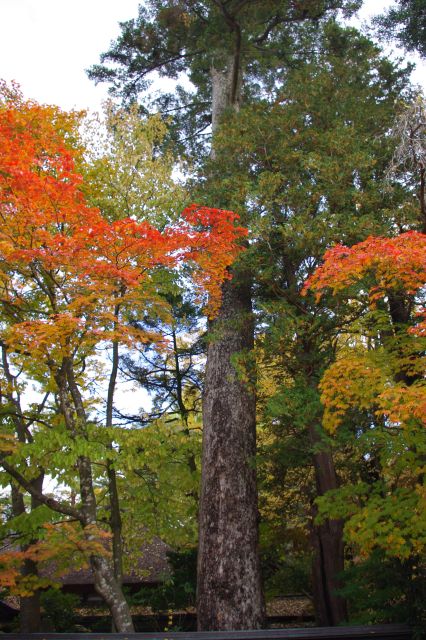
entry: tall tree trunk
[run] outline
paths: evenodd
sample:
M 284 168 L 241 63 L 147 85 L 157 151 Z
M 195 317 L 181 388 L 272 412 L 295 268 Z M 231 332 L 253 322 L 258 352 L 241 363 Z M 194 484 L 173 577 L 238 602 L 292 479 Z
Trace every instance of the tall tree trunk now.
M 32 595 L 20 597 L 19 625 L 20 633 L 36 633 L 40 632 L 41 616 L 40 595 L 40 591 L 36 590 Z M 29 575 L 36 576 L 38 572 L 37 564 L 34 561 L 27 559 L 24 563 L 22 570 L 22 575 L 25 576 Z
M 203 411 L 204 420 L 202 478 L 200 503 L 198 567 L 198 626 L 200 630 L 225 630 L 259 628 L 263 622 L 264 610 L 258 550 L 258 523 L 256 477 L 254 458 L 256 451 L 255 424 L 255 397 L 253 389 L 239 379 L 233 361 L 234 355 L 253 349 L 253 326 L 251 310 L 250 287 L 232 282 L 226 282 L 220 314 L 213 324 L 213 336 L 208 349 Z
M 240 273 L 222 287 L 223 298 L 218 316 L 211 324 L 203 399 L 203 441 L 201 489 L 199 513 L 199 533 L 197 593 L 198 630 L 224 630 L 260 628 L 264 617 L 264 608 L 258 547 L 258 521 L 256 475 L 254 460 L 256 449 L 255 396 L 254 386 L 241 381 L 236 370 L 234 359 L 239 354 L 251 352 L 254 346 L 250 280 Z M 237 28 L 235 53 L 230 58 L 225 71 L 211 70 L 212 86 L 212 118 L 213 138 L 211 156 L 216 161 L 214 135 L 226 109 L 239 109 L 241 74 L 239 51 L 240 34 Z
M 316 621 L 319 626 L 331 626 L 340 624 L 347 619 L 346 600 L 335 593 L 340 586 L 339 577 L 344 568 L 343 521 L 327 519 L 321 524 L 312 523 L 311 536 L 314 554 L 312 571 L 313 575 L 313 592 Z M 320 431 L 322 427 L 318 425 L 311 425 L 309 429 L 311 444 L 314 450 L 313 461 L 315 475 L 317 496 L 323 496 L 327 491 L 338 488 L 338 483 L 331 451 L 322 444 Z M 315 508 L 313 514 L 313 521 L 316 514 Z

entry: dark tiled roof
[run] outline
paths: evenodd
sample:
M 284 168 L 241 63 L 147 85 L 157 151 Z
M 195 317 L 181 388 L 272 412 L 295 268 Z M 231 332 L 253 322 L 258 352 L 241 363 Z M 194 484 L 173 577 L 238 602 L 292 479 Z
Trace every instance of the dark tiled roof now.
M 140 553 L 135 567 L 132 571 L 125 573 L 123 580 L 124 584 L 146 583 L 160 582 L 170 571 L 166 554 L 170 547 L 159 538 L 154 537 L 150 543 L 145 543 L 141 548 Z M 85 569 L 74 570 L 63 576 L 58 580 L 64 585 L 81 585 L 93 583 L 93 575 L 89 567 Z M 49 575 L 51 571 L 45 569 L 45 575 Z M 39 571 L 43 575 L 44 571 Z

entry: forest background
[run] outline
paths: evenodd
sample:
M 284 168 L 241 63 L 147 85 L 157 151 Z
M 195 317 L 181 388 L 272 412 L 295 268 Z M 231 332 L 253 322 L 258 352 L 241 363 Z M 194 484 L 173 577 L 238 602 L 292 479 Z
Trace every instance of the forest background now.
M 206 350 L 214 354 L 227 332 L 235 339 L 253 322 L 255 342 L 248 334 L 228 359 L 236 376 L 233 393 L 246 393 L 250 404 L 257 395 L 256 421 L 261 563 L 264 589 L 270 595 L 288 590 L 313 593 L 318 623 L 406 621 L 420 625 L 424 619 L 424 327 L 422 320 L 425 260 L 425 101 L 410 81 L 408 67 L 386 58 L 368 37 L 337 22 L 332 12 L 341 6 L 350 14 L 357 3 L 307 3 L 305 7 L 273 2 L 253 13 L 236 3 L 151 3 L 158 30 L 151 28 L 148 15 L 122 26 L 123 35 L 106 59 L 116 63 L 112 71 L 94 66 L 91 77 L 113 84 L 125 110 L 109 105 L 103 128 L 93 118 L 79 134 L 80 117 L 27 104 L 16 92 L 4 88 L 2 114 L 20 114 L 14 129 L 23 137 L 22 123 L 37 122 L 38 142 L 52 139 L 51 159 L 60 156 L 65 164 L 41 167 L 48 179 L 74 186 L 74 193 L 60 193 L 55 210 L 68 211 L 69 237 L 76 242 L 98 208 L 102 216 L 96 231 L 102 246 L 80 246 L 92 295 L 81 308 L 82 284 L 62 249 L 46 264 L 40 254 L 12 254 L 8 242 L 18 234 L 15 227 L 3 232 L 2 398 L 4 486 L 12 485 L 11 497 L 4 500 L 4 537 L 16 536 L 23 549 L 4 558 L 3 585 L 21 594 L 33 621 L 38 602 L 31 589 L 48 585 L 37 577 L 37 563 L 61 554 L 60 572 L 85 556 L 102 579 L 108 570 L 99 542 L 109 530 L 113 540 L 115 593 L 104 593 L 118 629 L 132 629 L 119 586 L 123 561 L 132 563 L 142 539 L 156 534 L 189 558 L 196 543 L 198 510 L 201 524 L 208 507 L 199 504 L 200 408 Z M 139 279 L 114 273 L 118 289 L 108 288 L 85 251 L 106 251 L 105 236 L 123 243 L 123 217 L 154 227 L 131 228 L 140 240 L 141 274 L 150 271 L 141 300 Z M 233 257 L 230 209 L 240 212 L 249 239 L 234 270 L 233 285 L 225 284 L 223 303 L 206 341 L 200 298 L 188 285 L 197 259 L 214 301 L 226 263 L 213 261 L 221 252 Z M 220 19 L 224 19 L 231 35 L 241 29 L 245 62 L 225 105 L 211 99 L 203 39 L 208 38 L 212 68 L 226 76 L 228 62 Z M 134 381 L 151 394 L 153 405 L 143 415 L 113 408 L 118 377 Z M 188 71 L 195 89 L 148 95 L 144 71 L 156 68 L 170 76 Z M 175 235 L 183 232 L 200 238 L 190 250 L 190 265 L 174 272 L 173 253 L 180 250 Z M 252 612 L 244 612 L 245 624 L 256 627 L 263 613 L 257 571 L 253 572 Z M 16 183 L 14 205 L 24 215 L 38 206 L 28 185 Z M 250 305 L 224 312 L 231 286 L 239 285 Z M 406 28 L 404 45 L 424 55 L 424 31 Z M 232 477 L 238 479 L 238 447 L 232 452 L 234 434 L 227 431 L 221 446 L 233 464 Z M 64 320 L 70 308 L 93 324 L 83 332 Z M 13 145 L 2 175 L 6 192 L 18 157 Z M 183 228 L 179 212 L 192 201 L 224 208 L 189 210 Z M 245 449 L 247 485 L 253 482 L 254 450 Z M 44 476 L 58 478 L 60 492 L 41 489 Z M 39 332 L 46 315 L 57 333 Z M 183 63 L 182 42 L 195 48 Z M 238 629 L 239 620 L 209 623 Z M 224 501 L 230 523 L 237 506 Z M 135 251 L 125 244 L 129 263 L 134 267 Z M 41 397 L 24 397 L 33 383 Z M 325 251 L 337 243 L 347 244 L 328 253 L 321 271 Z M 199 595 L 211 587 L 199 580 Z M 31 248 L 40 240 L 32 228 Z M 170 46 L 177 59 L 163 57 Z M 245 499 L 253 506 L 256 488 Z M 205 445 L 204 461 L 214 445 Z M 158 109 L 164 117 L 148 115 Z

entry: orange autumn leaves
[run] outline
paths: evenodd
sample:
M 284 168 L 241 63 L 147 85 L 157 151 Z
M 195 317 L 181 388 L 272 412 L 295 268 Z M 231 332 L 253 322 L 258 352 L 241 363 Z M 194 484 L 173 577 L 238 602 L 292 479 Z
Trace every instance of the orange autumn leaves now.
M 384 418 L 386 424 L 392 426 L 426 425 L 426 393 L 424 377 L 425 366 L 423 341 L 426 335 L 425 287 L 426 283 L 426 236 L 422 233 L 411 231 L 392 238 L 371 237 L 351 248 L 339 245 L 329 250 L 325 255 L 324 263 L 309 280 L 306 287 L 316 292 L 318 301 L 327 290 L 336 295 L 342 292 L 352 301 L 366 304 L 365 314 L 369 314 L 370 339 L 360 324 L 354 334 L 358 338 L 352 341 L 352 348 L 342 350 L 336 361 L 326 372 L 321 383 L 322 398 L 325 408 L 324 425 L 333 432 L 342 422 L 350 409 L 372 410 L 378 418 Z M 381 304 L 383 324 L 383 310 L 388 309 L 392 298 L 403 303 L 408 311 L 406 326 L 380 326 L 374 321 L 376 308 Z M 381 332 L 385 336 L 384 343 L 379 346 L 376 338 L 371 340 L 374 331 L 376 336 Z M 366 346 L 370 343 L 376 344 L 374 348 Z
M 208 295 L 207 313 L 214 315 L 220 303 L 221 282 L 228 277 L 228 268 L 242 248 L 238 241 L 246 232 L 235 224 L 237 216 L 232 212 L 193 205 L 183 212 L 180 222 L 161 232 L 146 222 L 139 222 L 128 218 L 111 222 L 105 220 L 99 210 L 88 206 L 80 190 L 82 180 L 75 167 L 75 161 L 81 151 L 76 148 L 78 114 L 66 114 L 55 108 L 24 101 L 17 91 L 6 91 L 3 86 L 3 98 L 0 102 L 0 192 L 0 283 L 3 311 L 9 319 L 3 338 L 11 349 L 23 346 L 33 355 L 60 359 L 83 346 L 90 350 L 99 340 L 118 341 L 127 344 L 162 338 L 146 334 L 120 318 L 124 311 L 144 313 L 150 308 L 160 310 L 164 302 L 158 294 L 155 276 L 161 268 L 177 269 L 183 261 L 191 264 L 194 283 Z
M 338 245 L 327 251 L 324 257 L 324 263 L 308 281 L 306 287 L 316 291 L 318 300 L 327 288 L 334 293 L 347 289 L 351 284 L 365 282 L 370 302 L 373 303 L 387 296 L 391 292 L 416 296 L 426 285 L 426 235 L 419 232 L 411 231 L 392 238 L 371 237 L 351 248 Z M 418 305 L 417 315 L 418 321 L 411 331 L 420 335 L 426 333 L 426 310 L 422 305 Z
M 62 522 L 57 524 L 47 523 L 42 526 L 40 539 L 26 546 L 25 550 L 21 550 L 18 546 L 13 544 L 13 540 L 9 540 L 10 548 L 6 545 L 0 555 L 0 589 L 7 589 L 10 593 L 21 597 L 30 596 L 38 589 L 59 586 L 61 577 L 73 570 L 87 569 L 90 564 L 89 558 L 91 554 L 110 556 L 111 535 L 96 525 L 89 525 L 84 531 L 73 522 Z M 40 575 L 22 572 L 22 566 L 25 560 L 30 560 L 38 564 L 41 568 Z

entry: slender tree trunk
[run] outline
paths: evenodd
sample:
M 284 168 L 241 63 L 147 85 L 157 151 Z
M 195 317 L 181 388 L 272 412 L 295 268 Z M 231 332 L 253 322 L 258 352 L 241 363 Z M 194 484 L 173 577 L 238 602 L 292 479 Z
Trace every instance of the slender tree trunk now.
M 103 597 L 111 612 L 114 626 L 117 632 L 133 632 L 134 628 L 129 607 L 123 593 L 120 582 L 115 575 L 114 568 L 109 559 L 103 556 L 96 555 L 92 555 L 90 559 L 91 566 L 94 576 L 95 589 Z M 93 485 L 90 460 L 84 457 L 80 457 L 78 461 L 78 467 L 80 479 L 80 491 L 84 521 L 83 527 L 86 532 L 88 541 L 93 535 L 90 527 L 96 524 L 96 502 Z
M 313 592 L 316 621 L 319 626 L 331 626 L 340 624 L 347 619 L 346 600 L 335 593 L 340 586 L 339 577 L 344 568 L 343 521 L 327 519 L 323 523 L 318 525 L 313 522 L 311 530 L 311 539 L 314 551 L 312 572 L 313 576 Z M 331 451 L 322 445 L 320 431 L 322 427 L 318 425 L 311 425 L 309 431 L 311 444 L 314 449 L 313 460 L 315 475 L 317 495 L 322 497 L 327 491 L 338 488 L 338 483 Z M 316 514 L 315 508 L 313 514 L 313 521 Z
M 426 233 L 426 168 L 422 166 L 420 169 L 420 176 L 419 197 L 421 217 L 421 229 L 422 233 Z
M 112 544 L 114 571 L 115 578 L 120 585 L 122 584 L 123 574 L 123 556 L 122 533 L 122 523 L 116 474 L 115 470 L 109 461 L 107 467 L 110 505 L 111 512 L 110 517 L 110 524 L 112 535 Z
M 19 441 L 24 444 L 33 437 L 32 436 L 26 426 L 18 389 L 15 378 L 10 369 L 6 347 L 2 345 L 2 361 L 4 373 L 9 384 L 8 399 L 15 408 L 14 420 L 16 433 Z M 20 597 L 20 606 L 19 621 L 21 633 L 35 633 L 40 631 L 41 616 L 40 607 L 40 593 L 37 589 L 32 595 Z M 14 517 L 24 514 L 26 510 L 22 490 L 14 484 L 11 485 L 12 511 Z M 24 562 L 21 572 L 23 576 L 38 576 L 38 568 L 37 563 L 27 558 Z M 36 492 L 41 493 L 42 491 L 44 476 L 44 472 L 40 468 L 39 475 L 32 480 L 30 484 Z M 31 495 L 31 511 L 41 504 L 34 495 Z M 29 545 L 24 545 L 21 550 L 25 551 Z M 37 542 L 34 539 L 30 544 Z
M 176 390 L 176 398 L 182 423 L 184 433 L 189 439 L 190 433 L 188 422 L 189 412 L 185 404 L 183 392 L 183 375 L 181 369 L 179 358 L 179 352 L 176 332 L 174 327 L 172 330 L 172 338 L 175 368 Z M 187 463 L 191 474 L 196 474 L 197 468 L 196 459 L 194 453 L 190 453 L 187 457 Z M 191 493 L 195 503 L 198 514 L 199 501 L 199 497 L 197 489 L 194 489 Z
M 40 593 L 37 589 L 32 595 L 20 597 L 20 602 L 19 623 L 20 633 L 36 633 L 40 631 L 41 614 L 40 613 Z M 24 499 L 21 491 L 16 485 L 12 485 L 11 489 L 12 493 L 12 511 L 14 516 L 22 515 L 25 511 Z M 24 563 L 21 572 L 23 576 L 38 576 L 38 569 L 37 564 L 33 561 L 28 559 Z M 24 552 L 26 547 L 21 548 Z
M 115 629 L 119 632 L 135 632 L 129 607 L 123 593 L 121 585 L 114 572 L 114 567 L 108 558 L 98 555 L 92 555 L 90 559 L 91 566 L 94 576 L 95 588 L 105 601 L 111 612 Z M 82 524 L 88 540 L 92 540 L 93 534 L 90 528 L 97 524 L 97 506 L 93 483 L 91 460 L 85 456 L 80 456 L 77 461 L 80 489 L 82 520 Z M 73 418 L 70 414 L 64 384 L 66 379 L 77 417 L 80 430 L 85 434 L 87 419 L 84 406 L 78 386 L 75 381 L 71 361 L 64 361 L 63 373 L 66 378 L 59 375 L 57 379 L 60 395 L 62 412 L 67 423 L 67 427 L 72 433 L 76 433 L 76 426 Z
M 110 524 L 112 535 L 112 543 L 114 570 L 114 574 L 117 581 L 120 585 L 122 584 L 123 570 L 122 522 L 116 472 L 112 463 L 108 459 L 107 464 L 108 487 L 110 506 Z M 113 342 L 112 349 L 112 367 L 110 375 L 107 397 L 106 414 L 106 421 L 105 426 L 110 429 L 113 424 L 113 409 L 114 397 L 117 379 L 119 362 L 119 348 L 117 342 Z M 119 308 L 118 304 L 115 309 L 115 315 L 118 319 Z M 112 450 L 112 443 L 108 446 Z
M 110 505 L 110 523 L 112 538 L 112 553 L 113 559 L 114 577 L 120 587 L 122 586 L 123 578 L 123 556 L 122 533 L 122 523 L 116 473 L 111 461 L 107 461 L 108 488 Z M 113 619 L 111 627 L 111 632 L 116 633 L 117 629 Z M 112 443 L 110 447 L 112 450 Z
M 94 576 L 95 588 L 105 601 L 111 612 L 114 626 L 118 633 L 129 632 L 134 632 L 134 628 L 128 604 L 123 594 L 121 586 L 115 577 L 114 572 L 109 560 L 105 557 L 101 556 L 92 556 L 90 560 L 92 569 Z

